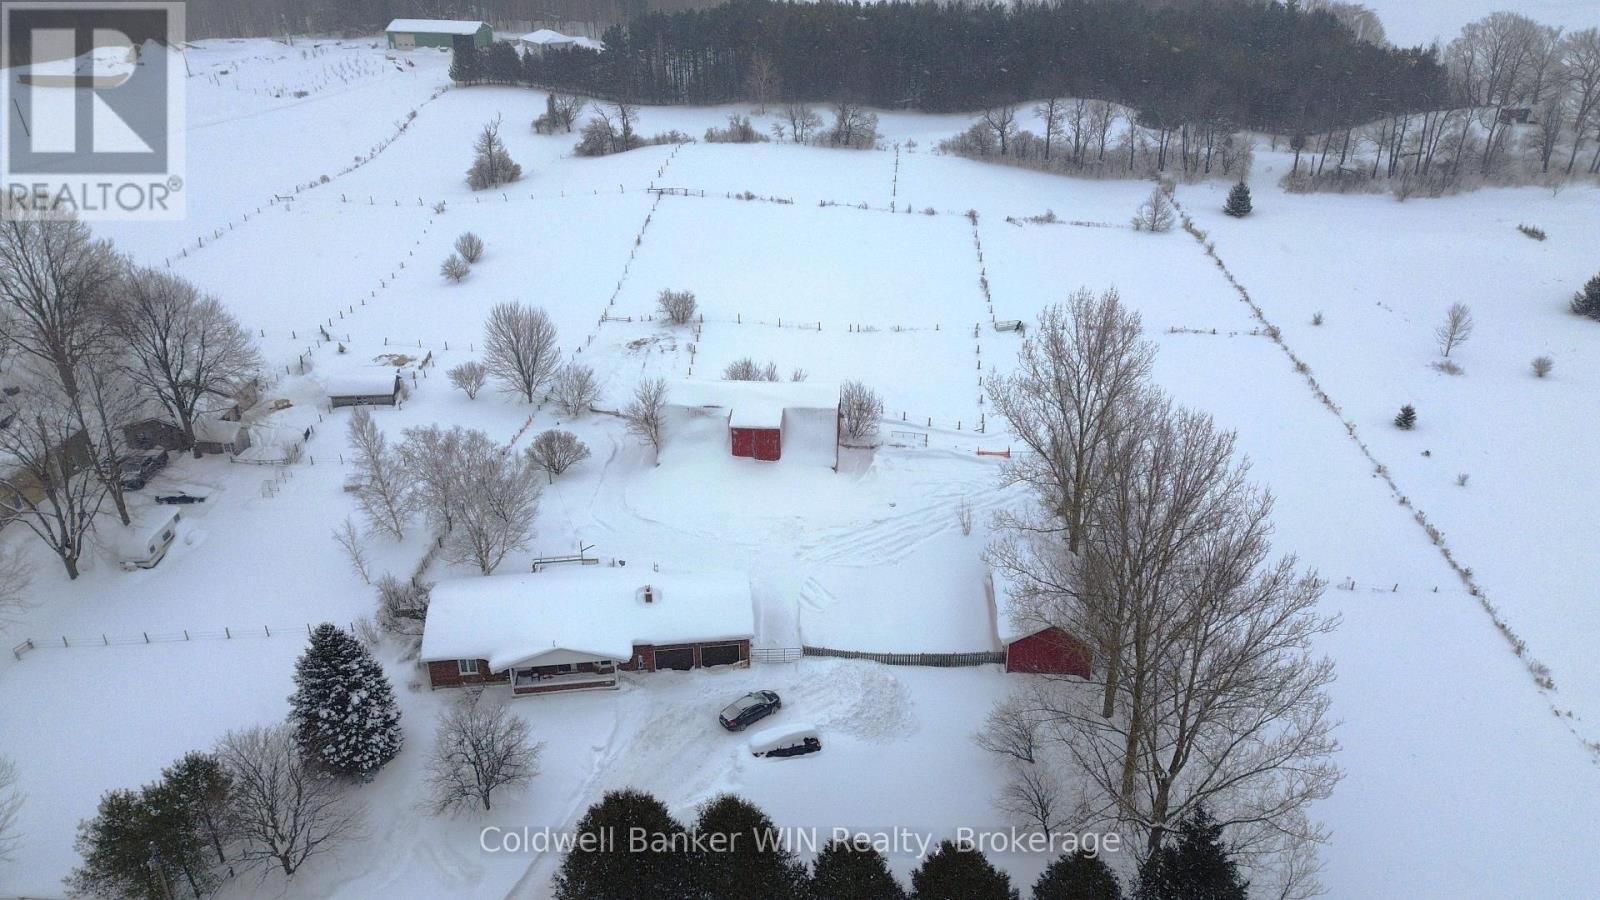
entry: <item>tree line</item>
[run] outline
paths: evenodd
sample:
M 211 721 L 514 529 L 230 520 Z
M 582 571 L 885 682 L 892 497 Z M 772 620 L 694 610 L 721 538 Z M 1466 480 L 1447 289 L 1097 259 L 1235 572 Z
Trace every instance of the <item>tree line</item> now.
M 523 67 L 534 82 L 603 97 L 625 97 L 639 102 L 708 104 L 744 100 L 822 100 L 843 97 L 873 106 L 937 111 L 968 110 L 1043 96 L 1081 96 L 1110 100 L 1136 109 L 1150 124 L 1218 118 L 1241 128 L 1303 134 L 1360 123 L 1403 111 L 1436 108 L 1447 94 L 1445 72 L 1433 50 L 1389 48 L 1359 38 L 1330 11 L 1239 1 L 1192 5 L 1141 4 L 1107 0 L 1073 0 L 1012 6 L 949 4 L 797 4 L 760 0 L 736 0 L 710 9 L 639 15 L 604 32 L 605 52 L 578 49 L 548 52 Z

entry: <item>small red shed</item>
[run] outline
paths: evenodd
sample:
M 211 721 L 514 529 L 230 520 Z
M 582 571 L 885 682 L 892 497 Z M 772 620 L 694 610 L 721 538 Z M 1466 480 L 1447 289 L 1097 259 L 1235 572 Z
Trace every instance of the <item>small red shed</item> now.
M 991 570 L 991 600 L 997 636 L 1005 651 L 1006 672 L 1037 674 L 1069 675 L 1087 679 L 1091 676 L 1092 653 L 1087 644 L 1060 628 L 1049 624 L 1042 616 L 1030 614 L 1026 603 L 1019 602 L 1019 594 L 999 571 Z
M 839 432 L 839 390 L 838 385 L 804 382 L 683 381 L 673 382 L 669 389 L 669 404 L 703 421 L 707 414 L 726 417 L 728 446 L 732 456 L 763 461 L 778 461 L 784 457 L 786 444 L 806 460 L 824 460 L 836 467 Z

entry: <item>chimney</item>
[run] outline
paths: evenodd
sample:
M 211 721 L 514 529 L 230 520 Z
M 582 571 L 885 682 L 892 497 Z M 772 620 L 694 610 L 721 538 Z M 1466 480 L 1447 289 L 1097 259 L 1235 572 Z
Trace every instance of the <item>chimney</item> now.
M 653 588 L 649 585 L 645 585 L 642 596 L 644 603 L 649 604 L 653 603 L 654 599 Z

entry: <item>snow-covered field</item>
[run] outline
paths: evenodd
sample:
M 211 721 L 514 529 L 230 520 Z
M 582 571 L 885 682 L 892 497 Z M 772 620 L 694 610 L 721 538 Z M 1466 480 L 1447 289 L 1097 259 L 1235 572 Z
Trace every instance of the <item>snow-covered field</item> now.
M 979 401 L 984 373 L 1011 365 L 1019 338 L 992 330 L 979 275 L 988 277 L 996 319 L 1026 319 L 1074 289 L 1115 287 L 1144 315 L 1162 387 L 1232 428 L 1277 500 L 1275 545 L 1339 584 L 1324 601 L 1344 622 L 1327 640 L 1345 781 L 1316 811 L 1334 833 L 1324 853 L 1331 896 L 1503 897 L 1600 895 L 1592 800 L 1600 786 L 1600 667 L 1587 647 L 1600 632 L 1600 580 L 1592 540 L 1600 480 L 1588 458 L 1600 440 L 1600 330 L 1564 312 L 1565 299 L 1594 269 L 1600 190 L 1493 190 L 1440 201 L 1280 194 L 1281 158 L 1260 153 L 1251 218 L 1224 218 L 1221 187 L 1180 187 L 1179 201 L 1342 412 L 1326 409 L 1194 238 L 1180 231 L 1152 237 L 1125 227 L 1148 184 L 1072 180 L 938 156 L 932 144 L 965 125 L 964 116 L 882 115 L 891 150 L 851 152 L 774 145 L 653 147 L 595 161 L 570 157 L 573 136 L 538 137 L 527 127 L 543 96 L 509 87 L 445 90 L 445 56 L 423 51 L 395 62 L 367 43 L 224 41 L 191 51 L 188 222 L 104 227 L 123 249 L 214 291 L 254 330 L 279 381 L 269 395 L 294 399 L 269 441 L 309 436 L 306 461 L 286 469 L 179 459 L 155 484 L 210 495 L 185 511 L 177 548 L 156 570 L 127 574 L 102 550 L 73 584 L 39 554 L 36 605 L 6 637 L 37 649 L 0 658 L 0 753 L 16 758 L 27 795 L 18 861 L 0 865 L 0 895 L 55 896 L 74 861 L 72 831 L 107 788 L 133 786 L 229 729 L 281 719 L 308 622 L 350 623 L 375 604 L 328 535 L 355 507 L 343 490 L 344 414 L 317 408 L 317 372 L 392 352 L 436 357 L 402 408 L 374 413 L 392 439 L 414 424 L 465 424 L 510 442 L 524 434 L 531 408 L 489 391 L 472 401 L 448 388 L 443 369 L 474 356 L 488 307 L 510 298 L 544 306 L 560 326 L 563 350 L 595 367 L 614 409 L 641 375 L 712 377 L 741 355 L 828 381 L 862 378 L 886 398 L 887 432 L 927 435 L 927 445 L 844 452 L 838 472 L 801 458 L 761 465 L 690 434 L 669 436 L 658 466 L 608 415 L 568 422 L 594 453 L 544 493 L 535 544 L 504 570 L 584 545 L 632 564 L 747 568 L 757 597 L 756 647 L 818 646 L 884 652 L 991 650 L 996 646 L 981 560 L 990 512 L 1015 497 L 997 489 L 997 462 L 974 452 L 1009 445 Z M 995 667 L 927 669 L 827 660 L 632 678 L 616 693 L 526 698 L 515 704 L 545 746 L 542 772 L 526 795 L 497 804 L 493 819 L 434 819 L 419 811 L 421 762 L 443 694 L 429 694 L 422 671 L 391 654 L 385 661 L 404 708 L 407 750 L 360 794 L 370 809 L 368 835 L 286 884 L 243 879 L 230 896 L 544 896 L 555 857 L 482 852 L 481 827 L 567 826 L 605 789 L 631 784 L 657 793 L 681 816 L 718 791 L 741 791 L 784 825 L 901 826 L 938 831 L 997 825 L 999 774 L 970 737 L 1015 681 Z M 712 718 L 723 702 L 752 688 L 772 688 L 830 738 L 825 754 L 777 763 L 749 758 Z M 1347 422 L 1555 680 L 1543 690 L 1346 429 Z M 524 180 L 477 196 L 463 184 L 472 132 L 496 114 Z M 1431 370 L 1433 326 L 1456 301 L 1471 304 L 1479 322 L 1453 377 Z M 694 289 L 707 318 L 699 336 L 647 320 L 661 288 Z M 701 131 L 739 109 L 644 109 L 641 132 Z M 456 235 L 472 229 L 489 248 L 466 282 L 448 285 L 436 270 Z M 408 573 L 428 542 L 420 526 L 402 542 L 374 539 L 375 570 Z M 1388 425 L 1402 402 L 1420 411 L 1415 432 Z M 1046 860 L 1001 860 L 1026 885 Z M 964 500 L 977 510 L 974 533 L 962 535 L 955 511 Z M 1528 361 L 1543 353 L 1557 361 L 1551 378 L 1534 379 Z M 1007 224 L 1051 209 L 1068 224 Z M 548 407 L 535 413 L 529 436 L 561 419 Z M 1516 233 L 1519 221 L 1546 229 L 1542 244 Z

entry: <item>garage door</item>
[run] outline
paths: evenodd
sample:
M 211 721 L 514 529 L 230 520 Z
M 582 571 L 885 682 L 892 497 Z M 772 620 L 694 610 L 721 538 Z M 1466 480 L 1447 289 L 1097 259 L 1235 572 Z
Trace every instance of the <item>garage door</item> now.
M 701 651 L 702 665 L 708 667 L 735 664 L 739 662 L 739 646 L 735 644 L 719 644 L 717 645 L 703 645 Z
M 657 670 L 688 670 L 694 668 L 694 658 L 692 648 L 659 649 L 655 650 L 655 662 Z

